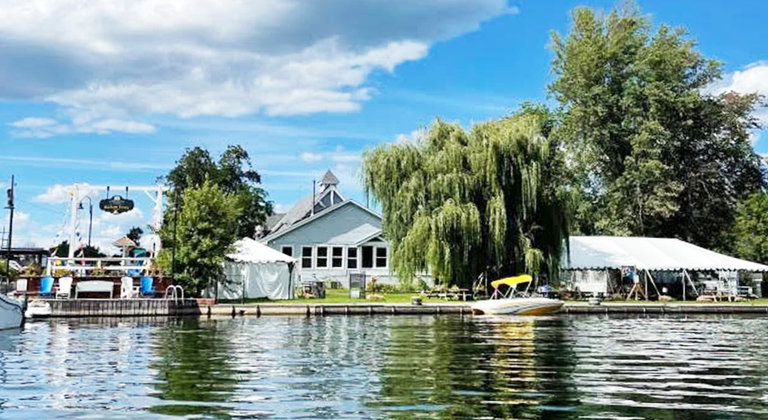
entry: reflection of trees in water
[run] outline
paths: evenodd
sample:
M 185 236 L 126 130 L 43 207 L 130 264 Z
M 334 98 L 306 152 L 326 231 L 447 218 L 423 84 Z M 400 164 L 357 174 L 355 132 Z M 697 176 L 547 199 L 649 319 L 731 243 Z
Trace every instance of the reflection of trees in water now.
M 157 371 L 155 388 L 157 392 L 154 396 L 170 403 L 150 408 L 153 412 L 171 415 L 208 415 L 228 417 L 226 407 L 205 403 L 227 402 L 240 380 L 232 360 L 230 328 L 217 327 L 217 321 L 206 321 L 195 319 L 182 319 L 168 324 L 157 330 L 155 346 L 158 359 L 150 364 Z
M 385 410 L 392 418 L 409 418 L 415 415 L 443 418 L 545 416 L 542 407 L 553 409 L 574 404 L 576 398 L 570 377 L 575 361 L 568 342 L 567 331 L 558 319 L 463 319 L 451 317 L 433 318 L 403 318 L 392 321 L 390 346 L 385 350 L 386 359 L 381 370 L 381 391 L 368 405 Z M 551 410 L 545 414 L 557 414 Z

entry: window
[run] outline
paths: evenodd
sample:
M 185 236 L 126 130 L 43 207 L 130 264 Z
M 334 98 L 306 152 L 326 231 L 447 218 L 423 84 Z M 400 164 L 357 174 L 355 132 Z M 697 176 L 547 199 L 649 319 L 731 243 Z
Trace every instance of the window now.
M 312 247 L 302 247 L 302 268 L 312 268 Z
M 333 268 L 342 268 L 343 266 L 343 247 L 332 247 L 332 251 L 331 266 Z
M 362 268 L 372 268 L 373 266 L 373 247 L 369 246 L 365 246 L 363 247 L 362 248 Z
M 347 249 L 347 268 L 352 269 L 357 269 L 357 248 L 352 248 L 352 247 Z
M 317 247 L 317 251 L 316 266 L 318 268 L 327 268 L 328 266 L 328 248 L 326 247 Z
M 293 247 L 291 246 L 282 246 L 281 251 L 284 254 L 288 256 L 293 256 Z
M 387 266 L 387 248 L 380 247 L 382 248 L 376 248 L 376 268 L 386 268 Z

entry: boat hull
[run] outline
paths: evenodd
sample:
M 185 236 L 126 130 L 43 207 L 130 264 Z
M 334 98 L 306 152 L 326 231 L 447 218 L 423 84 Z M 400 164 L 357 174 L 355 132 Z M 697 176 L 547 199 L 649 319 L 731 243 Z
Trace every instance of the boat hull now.
M 557 311 L 563 306 L 564 302 L 560 300 L 544 298 L 514 298 L 512 299 L 496 299 L 480 301 L 472 305 L 473 313 L 479 314 L 496 315 L 502 315 L 506 314 L 513 315 L 541 315 L 553 313 Z
M 23 319 L 23 308 L 21 303 L 13 299 L 6 296 L 0 295 L 0 330 L 16 328 L 21 327 Z

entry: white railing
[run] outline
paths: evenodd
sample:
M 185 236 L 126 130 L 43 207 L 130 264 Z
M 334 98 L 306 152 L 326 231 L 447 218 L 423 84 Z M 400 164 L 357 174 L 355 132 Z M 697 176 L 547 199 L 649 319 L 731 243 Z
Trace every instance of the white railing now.
M 93 270 L 98 269 L 106 271 L 121 271 L 126 272 L 129 270 L 145 270 L 150 268 L 153 258 L 147 257 L 103 257 L 95 258 L 75 257 L 71 258 L 63 257 L 48 257 L 47 275 L 51 276 L 54 270 L 58 270 L 75 271 L 83 273 L 87 273 Z

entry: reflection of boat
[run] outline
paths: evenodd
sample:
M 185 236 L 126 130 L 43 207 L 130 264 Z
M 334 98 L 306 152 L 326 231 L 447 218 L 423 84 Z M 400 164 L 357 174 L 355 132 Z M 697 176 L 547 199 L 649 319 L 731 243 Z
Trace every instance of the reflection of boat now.
M 23 308 L 21 302 L 9 297 L 0 294 L 0 330 L 14 328 L 18 328 L 21 326 L 23 318 Z
M 518 291 L 517 286 L 521 284 L 529 284 L 533 281 L 531 275 L 519 275 L 521 276 L 508 277 L 491 282 L 491 286 L 495 289 L 490 299 L 476 302 L 472 306 L 473 313 L 484 314 L 504 314 L 527 315 L 539 315 L 551 313 L 558 310 L 563 306 L 564 302 L 560 300 L 543 297 L 537 297 L 531 296 L 525 291 Z M 506 292 L 502 292 L 502 288 L 506 288 Z

